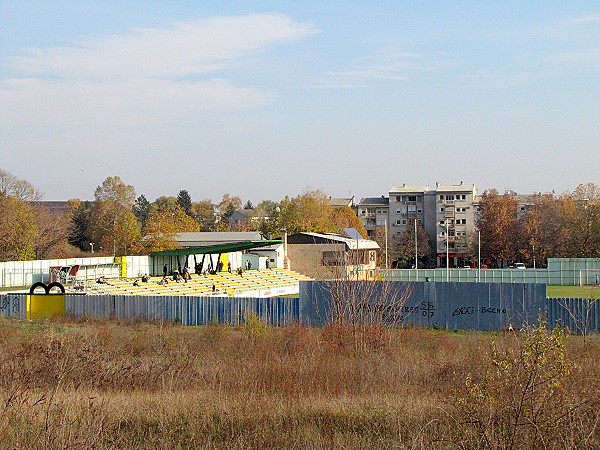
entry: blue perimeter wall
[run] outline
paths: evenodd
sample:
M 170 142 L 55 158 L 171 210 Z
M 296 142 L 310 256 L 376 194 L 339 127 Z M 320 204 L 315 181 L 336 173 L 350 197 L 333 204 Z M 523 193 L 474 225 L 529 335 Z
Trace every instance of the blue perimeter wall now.
M 393 288 L 398 292 L 408 288 L 413 292 L 402 308 L 397 312 L 405 324 L 430 327 L 436 326 L 449 329 L 501 330 L 511 325 L 516 328 L 537 322 L 540 313 L 545 314 L 550 325 L 561 324 L 577 335 L 600 331 L 600 301 L 585 299 L 564 299 L 546 298 L 545 284 L 499 283 L 479 283 L 384 282 L 393 284 Z M 88 295 L 65 295 L 66 313 L 76 319 L 88 317 L 124 320 L 165 321 L 187 325 L 204 325 L 214 323 L 237 325 L 244 322 L 244 317 L 248 314 L 256 315 L 271 325 L 282 326 L 298 324 L 317 326 L 325 326 L 328 312 L 330 295 L 327 283 L 302 281 L 300 285 L 300 298 L 241 298 L 223 297 Z M 0 296 L 0 316 L 26 319 L 26 294 L 7 294 Z
M 429 327 L 437 326 L 448 329 L 500 330 L 509 327 L 520 328 L 528 324 L 537 323 L 539 315 L 545 312 L 546 304 L 546 286 L 542 284 L 503 283 L 419 282 L 380 282 L 391 283 L 392 287 L 387 290 L 398 293 L 408 289 L 410 295 L 399 313 L 404 324 Z M 319 281 L 315 282 L 302 281 L 300 285 L 300 315 L 303 325 L 324 325 L 329 314 L 331 283 Z M 347 282 L 351 283 L 370 283 L 368 282 Z

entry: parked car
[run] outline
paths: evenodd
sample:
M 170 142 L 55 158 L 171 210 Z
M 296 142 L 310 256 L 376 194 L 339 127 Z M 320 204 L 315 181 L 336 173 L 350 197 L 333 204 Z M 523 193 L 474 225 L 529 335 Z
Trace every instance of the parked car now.
M 526 269 L 526 267 L 524 263 L 515 263 L 514 268 L 519 269 Z

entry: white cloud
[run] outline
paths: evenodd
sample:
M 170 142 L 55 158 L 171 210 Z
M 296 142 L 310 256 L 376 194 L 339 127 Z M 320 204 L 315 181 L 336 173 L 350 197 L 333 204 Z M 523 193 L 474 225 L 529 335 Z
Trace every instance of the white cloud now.
M 583 23 L 600 22 L 600 14 L 590 14 L 583 17 L 571 19 L 570 22 L 573 23 Z
M 272 14 L 256 14 L 243 17 L 223 17 L 211 19 L 202 19 L 176 24 L 171 29 L 137 28 L 128 34 L 110 36 L 85 42 L 76 47 L 56 47 L 45 49 L 29 49 L 26 56 L 18 56 L 11 58 L 12 65 L 26 75 L 70 78 L 97 79 L 160 77 L 180 77 L 200 75 L 225 67 L 243 56 L 261 51 L 268 44 L 299 39 L 317 31 L 309 24 L 295 22 L 285 16 Z
M 118 133 L 127 133 L 127 127 L 157 125 L 179 118 L 187 118 L 196 112 L 219 109 L 242 109 L 260 106 L 273 101 L 273 93 L 250 86 L 241 86 L 235 80 L 222 77 L 226 70 L 244 63 L 243 57 L 264 51 L 266 46 L 303 38 L 317 31 L 310 24 L 294 22 L 290 18 L 275 14 L 255 14 L 242 17 L 223 17 L 176 23 L 172 28 L 158 29 L 143 28 L 133 29 L 130 33 L 89 40 L 77 46 L 42 49 L 29 49 L 26 56 L 17 56 L 10 59 L 15 77 L 0 80 L 0 125 L 16 127 L 58 127 L 62 129 L 77 126 L 107 126 L 118 127 Z
M 435 71 L 452 69 L 459 66 L 461 62 L 450 59 L 448 54 L 428 55 L 415 53 L 401 52 L 393 50 L 384 50 L 366 58 L 364 62 L 355 65 L 347 70 L 327 72 L 324 77 L 313 87 L 325 88 L 354 87 L 364 87 L 363 83 L 356 84 L 352 80 L 360 80 L 364 81 L 373 80 L 407 81 L 412 72 L 423 71 Z

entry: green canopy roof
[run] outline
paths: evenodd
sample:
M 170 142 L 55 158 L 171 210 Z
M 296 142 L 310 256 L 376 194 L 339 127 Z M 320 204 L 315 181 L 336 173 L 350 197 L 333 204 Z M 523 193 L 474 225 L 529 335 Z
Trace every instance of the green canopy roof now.
M 280 240 L 260 240 L 258 241 L 249 241 L 220 244 L 205 246 L 193 247 L 170 250 L 156 252 L 152 252 L 150 256 L 181 256 L 197 254 L 217 254 L 241 251 L 256 248 L 280 244 L 284 241 Z

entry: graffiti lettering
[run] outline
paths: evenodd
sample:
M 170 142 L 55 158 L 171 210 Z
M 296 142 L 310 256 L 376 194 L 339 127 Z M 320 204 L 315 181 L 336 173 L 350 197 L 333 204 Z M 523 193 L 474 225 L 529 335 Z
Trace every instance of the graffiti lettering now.
M 484 313 L 501 314 L 506 314 L 506 309 L 495 308 L 491 307 L 481 307 L 480 309 L 480 313 Z
M 460 307 L 455 309 L 452 315 L 452 317 L 454 317 L 460 315 L 467 315 L 474 314 L 475 312 L 475 308 L 471 306 L 467 307 Z
M 456 308 L 452 314 L 452 317 L 464 315 L 469 315 L 477 313 L 484 314 L 484 313 L 499 314 L 506 314 L 507 310 L 503 308 L 487 307 L 483 307 L 483 306 L 478 309 L 473 306 L 468 306 L 466 307 L 460 307 Z

